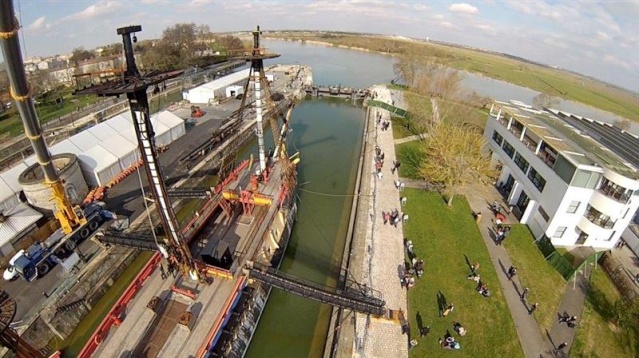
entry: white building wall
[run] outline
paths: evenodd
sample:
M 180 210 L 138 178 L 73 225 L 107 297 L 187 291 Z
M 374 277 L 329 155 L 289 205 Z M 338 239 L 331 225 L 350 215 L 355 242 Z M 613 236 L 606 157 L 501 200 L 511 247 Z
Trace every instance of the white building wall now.
M 635 195 L 626 203 L 622 203 L 596 190 L 592 189 L 570 186 L 565 182 L 535 154 L 535 148 L 529 148 L 504 126 L 491 116 L 487 122 L 484 134 L 494 155 L 504 165 L 497 183 L 505 183 L 509 175 L 513 176 L 515 183 L 507 200 L 510 205 L 516 205 L 522 191 L 526 193 L 530 200 L 528 206 L 522 215 L 521 222 L 528 224 L 535 237 L 539 238 L 544 234 L 549 237 L 554 245 L 565 246 L 574 246 L 582 231 L 589 235 L 583 245 L 601 249 L 608 249 L 614 246 L 627 226 L 632 220 L 639 207 L 639 181 L 625 177 L 607 168 L 601 170 L 606 178 L 628 189 L 636 190 Z M 611 229 L 606 229 L 590 222 L 584 215 L 589 205 L 617 221 Z M 492 139 L 495 130 L 515 149 L 515 153 L 511 159 L 500 146 Z M 532 167 L 547 181 L 543 191 L 539 192 L 527 175 Z M 517 152 L 530 164 L 525 174 L 515 163 L 514 158 Z M 580 203 L 575 213 L 568 213 L 568 208 L 574 200 Z M 567 228 L 561 237 L 554 237 L 559 227 Z M 547 222 L 540 212 L 540 206 L 550 218 Z

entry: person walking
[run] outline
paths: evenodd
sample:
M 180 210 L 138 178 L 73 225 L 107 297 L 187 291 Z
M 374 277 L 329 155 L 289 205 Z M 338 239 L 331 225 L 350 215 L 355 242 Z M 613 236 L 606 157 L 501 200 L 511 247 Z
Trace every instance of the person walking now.
M 508 268 L 507 276 L 509 280 L 512 280 L 512 276 L 513 277 L 516 275 L 517 271 L 515 267 L 514 266 L 510 266 L 509 270 Z
M 557 352 L 561 351 L 565 348 L 566 348 L 568 344 L 567 342 L 563 342 L 561 343 L 556 347 L 555 352 Z
M 525 300 L 529 291 L 529 289 L 527 286 L 522 292 L 520 296 L 521 299 L 524 300 Z
M 528 311 L 529 315 L 532 315 L 534 312 L 538 307 L 538 303 L 534 303 L 530 308 Z
M 163 265 L 161 263 L 160 265 L 161 279 L 164 280 L 167 278 L 167 274 L 166 273 Z

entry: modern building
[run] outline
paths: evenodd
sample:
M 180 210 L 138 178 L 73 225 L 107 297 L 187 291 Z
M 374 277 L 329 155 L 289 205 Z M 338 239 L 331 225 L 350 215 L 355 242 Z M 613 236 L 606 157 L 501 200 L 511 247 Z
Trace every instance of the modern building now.
M 536 238 L 547 237 L 557 246 L 585 246 L 600 250 L 613 248 L 639 208 L 639 174 L 636 169 L 639 164 L 639 138 L 609 124 L 555 110 L 538 111 L 518 101 L 509 102 L 496 102 L 492 105 L 484 133 L 489 144 L 493 160 L 499 163 L 501 169 L 497 184 L 510 207 L 521 222 L 527 224 Z

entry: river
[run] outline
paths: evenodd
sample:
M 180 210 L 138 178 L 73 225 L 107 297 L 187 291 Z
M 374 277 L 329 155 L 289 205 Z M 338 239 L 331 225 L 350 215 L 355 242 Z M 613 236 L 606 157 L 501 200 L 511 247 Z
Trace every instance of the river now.
M 286 272 L 327 285 L 334 285 L 338 274 L 345 241 L 352 197 L 348 196 L 354 190 L 357 160 L 361 143 L 365 111 L 347 100 L 337 99 L 306 99 L 295 108 L 292 117 L 292 132 L 290 138 L 289 151 L 300 150 L 302 159 L 299 168 L 298 187 L 299 209 L 298 216 L 281 269 Z M 331 311 L 330 307 L 274 289 L 247 354 L 248 358 L 275 357 L 281 358 L 322 357 Z M 342 85 L 364 89 L 374 84 L 389 83 L 393 78 L 393 57 L 367 52 L 292 42 L 270 40 L 263 42 L 265 46 L 282 56 L 266 63 L 303 64 L 311 66 L 315 85 Z M 504 101 L 515 99 L 528 103 L 539 93 L 529 89 L 471 74 L 464 74 L 463 88 Z M 572 102 L 563 101 L 558 109 L 613 122 L 617 116 Z

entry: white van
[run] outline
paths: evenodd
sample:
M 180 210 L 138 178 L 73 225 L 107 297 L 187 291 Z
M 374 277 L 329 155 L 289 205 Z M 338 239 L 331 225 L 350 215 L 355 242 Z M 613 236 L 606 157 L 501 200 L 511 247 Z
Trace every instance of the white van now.
M 9 265 L 7 269 L 3 272 L 3 279 L 7 281 L 11 281 L 15 279 L 19 276 L 13 265 L 18 258 L 24 255 L 25 250 L 21 250 L 15 254 L 9 261 Z

